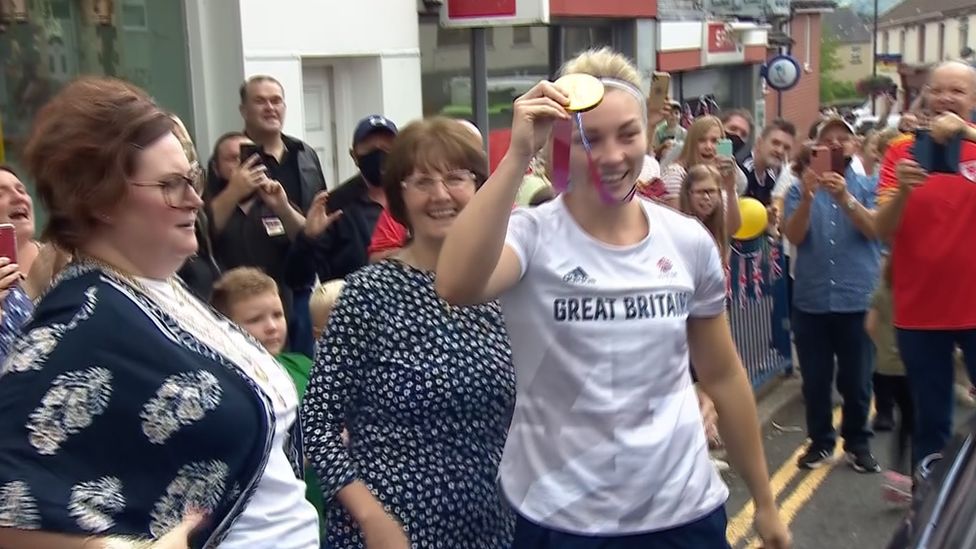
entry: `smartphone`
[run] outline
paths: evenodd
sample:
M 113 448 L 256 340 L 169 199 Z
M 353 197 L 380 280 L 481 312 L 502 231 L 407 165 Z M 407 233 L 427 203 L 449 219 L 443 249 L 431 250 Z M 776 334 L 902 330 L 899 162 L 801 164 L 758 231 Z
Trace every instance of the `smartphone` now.
M 6 223 L 4 224 L 0 224 L 0 257 L 5 257 L 9 259 L 11 263 L 17 263 L 17 247 L 15 230 L 14 225 Z
M 731 140 L 727 138 L 723 138 L 718 140 L 717 144 L 716 153 L 719 156 L 727 157 L 731 157 L 734 155 L 733 150 L 733 145 Z
M 650 92 L 648 100 L 648 109 L 651 111 L 659 111 L 665 107 L 669 96 L 671 77 L 669 73 L 663 72 L 653 72 L 651 79 L 651 83 Z
M 915 139 L 912 151 L 914 158 L 923 169 L 931 173 L 959 173 L 959 160 L 961 152 L 961 137 L 957 136 L 945 144 L 940 144 L 935 141 L 927 129 L 916 129 L 915 134 Z
M 810 166 L 816 175 L 820 176 L 827 172 L 831 171 L 831 151 L 826 147 L 820 146 L 816 146 L 811 149 Z
M 242 164 L 249 158 L 255 154 L 259 154 L 261 152 L 261 148 L 259 145 L 251 143 L 242 143 L 240 146 L 240 161 Z M 259 159 L 259 164 L 261 163 Z
M 830 148 L 830 171 L 841 175 L 845 175 L 848 163 L 848 160 L 845 154 L 843 147 Z

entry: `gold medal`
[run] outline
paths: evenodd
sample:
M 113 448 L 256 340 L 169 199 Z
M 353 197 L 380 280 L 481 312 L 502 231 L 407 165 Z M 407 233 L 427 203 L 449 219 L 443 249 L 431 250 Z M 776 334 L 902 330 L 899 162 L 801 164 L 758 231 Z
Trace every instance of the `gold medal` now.
M 602 100 L 605 92 L 603 83 L 597 78 L 589 74 L 576 73 L 564 75 L 553 83 L 569 97 L 570 102 L 566 109 L 571 112 L 583 112 L 595 108 Z

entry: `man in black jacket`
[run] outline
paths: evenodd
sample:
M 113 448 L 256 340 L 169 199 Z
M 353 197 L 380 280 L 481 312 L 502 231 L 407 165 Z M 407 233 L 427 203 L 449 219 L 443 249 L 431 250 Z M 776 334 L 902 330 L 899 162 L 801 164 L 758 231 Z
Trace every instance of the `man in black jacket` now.
M 392 121 L 382 115 L 370 115 L 357 123 L 350 152 L 360 172 L 330 192 L 327 205 L 328 213 L 342 212 L 340 216 L 321 234 L 315 234 L 315 224 L 309 224 L 296 240 L 293 247 L 288 269 L 290 273 L 303 273 L 307 277 L 314 277 L 316 273 L 321 281 L 342 278 L 368 264 L 368 249 L 376 223 L 387 203 L 382 185 L 381 174 L 383 163 L 397 133 L 397 128 Z

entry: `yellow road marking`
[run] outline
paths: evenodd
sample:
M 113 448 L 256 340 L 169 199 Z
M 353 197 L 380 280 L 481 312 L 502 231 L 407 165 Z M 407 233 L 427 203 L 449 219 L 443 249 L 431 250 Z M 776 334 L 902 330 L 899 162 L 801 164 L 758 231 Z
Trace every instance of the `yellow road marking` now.
M 729 544 L 734 547 L 743 539 L 752 533 L 752 529 L 755 511 L 754 501 L 750 499 L 738 513 L 728 522 L 727 537 Z M 800 470 L 795 464 L 806 448 L 806 441 L 804 441 L 787 459 L 771 477 L 770 486 L 774 499 L 778 499 L 783 489 L 791 483 Z M 832 422 L 836 430 L 839 425 L 841 414 L 841 407 L 834 407 Z
M 779 506 L 780 517 L 788 528 L 798 512 L 811 498 L 815 492 L 824 481 L 829 473 L 843 458 L 843 452 L 839 445 L 834 451 L 832 463 L 823 466 L 810 472 L 796 487 L 792 494 Z M 747 546 L 751 549 L 761 549 L 761 540 L 754 535 Z

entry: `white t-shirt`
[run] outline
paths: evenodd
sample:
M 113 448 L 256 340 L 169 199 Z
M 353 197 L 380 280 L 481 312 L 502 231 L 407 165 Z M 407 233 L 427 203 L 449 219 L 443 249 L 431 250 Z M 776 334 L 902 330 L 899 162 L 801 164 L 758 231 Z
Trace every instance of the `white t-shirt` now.
M 645 155 L 641 171 L 637 179 L 642 182 L 647 183 L 653 180 L 661 177 L 661 166 L 657 159 L 650 155 Z
M 269 397 L 274 406 L 276 421 L 271 451 L 266 468 L 249 503 L 220 545 L 221 549 L 249 549 L 257 547 L 274 547 L 278 549 L 317 549 L 319 545 L 319 524 L 316 510 L 305 498 L 306 487 L 304 482 L 296 476 L 287 458 L 285 446 L 289 429 L 297 419 L 298 399 L 295 385 L 283 367 L 267 352 L 256 346 L 225 319 L 219 318 L 202 305 L 187 307 L 177 298 L 175 289 L 167 282 L 144 278 L 137 279 L 152 291 L 156 299 L 165 310 L 180 311 L 181 326 L 235 363 L 256 382 Z M 253 372 L 259 367 L 267 379 L 263 379 Z M 184 299 L 196 299 L 185 292 Z
M 568 212 L 562 196 L 538 208 L 514 211 L 505 243 L 518 255 L 522 268 L 521 282 L 500 297 L 517 369 L 517 397 L 515 411 L 500 468 L 500 482 L 510 503 L 526 518 L 550 528 L 587 535 L 620 535 L 665 529 L 700 519 L 723 504 L 729 493 L 709 461 L 698 403 L 689 372 L 686 320 L 690 317 L 713 317 L 725 309 L 725 277 L 714 240 L 697 220 L 650 201 L 640 200 L 649 221 L 649 235 L 636 245 L 622 247 L 605 244 L 585 233 Z

